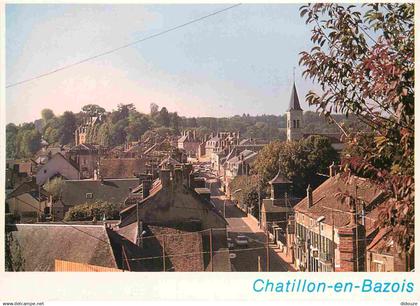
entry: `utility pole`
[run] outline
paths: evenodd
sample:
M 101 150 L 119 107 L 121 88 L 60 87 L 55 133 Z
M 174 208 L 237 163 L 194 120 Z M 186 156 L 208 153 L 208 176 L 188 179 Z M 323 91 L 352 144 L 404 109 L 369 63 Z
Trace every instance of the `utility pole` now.
M 165 235 L 163 235 L 162 251 L 163 263 L 163 272 L 167 271 L 166 270 L 166 265 L 165 250 Z
M 270 265 L 269 248 L 269 237 L 268 230 L 266 230 L 266 259 L 266 271 L 269 272 L 270 270 Z
M 211 272 L 213 272 L 213 253 L 212 238 L 212 228 L 210 228 L 210 240 L 209 238 L 210 246 L 210 258 Z
M 334 243 L 335 239 L 334 226 L 335 226 L 334 222 L 334 218 L 333 209 L 331 209 L 332 227 L 332 259 L 332 271 L 335 272 L 335 250 Z

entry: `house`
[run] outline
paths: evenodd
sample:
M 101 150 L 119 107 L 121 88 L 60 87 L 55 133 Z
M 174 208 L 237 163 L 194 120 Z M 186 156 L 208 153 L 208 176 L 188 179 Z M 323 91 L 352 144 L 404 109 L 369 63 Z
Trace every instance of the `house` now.
M 382 228 L 377 230 L 377 233 L 367 246 L 366 265 L 366 272 L 391 272 L 412 271 L 414 268 L 414 254 L 409 254 L 396 244 L 391 236 L 392 228 Z
M 320 271 L 324 272 L 333 271 L 341 272 L 362 271 L 367 271 L 366 262 L 366 251 L 378 231 L 377 221 L 379 217 L 379 212 L 386 207 L 385 196 L 383 192 L 367 180 L 359 177 L 352 177 L 350 183 L 340 173 L 329 178 L 314 191 L 308 186 L 307 196 L 294 207 L 295 213 L 295 246 L 294 250 L 295 260 L 295 266 L 301 270 L 308 271 Z M 358 199 L 357 203 L 349 198 L 342 198 L 346 194 Z
M 68 153 L 70 159 L 71 159 L 77 164 L 80 171 L 80 178 L 82 179 L 93 178 L 94 176 L 95 170 L 97 170 L 101 151 L 101 147 L 98 145 L 90 144 L 86 143 L 82 143 L 71 148 Z
M 118 268 L 114 254 L 109 239 L 107 232 L 107 228 L 102 225 L 57 224 L 49 224 L 42 223 L 38 224 L 19 224 L 6 226 L 6 235 L 10 235 L 10 253 L 13 264 L 20 263 L 20 266 L 11 267 L 15 270 L 22 271 L 55 271 L 55 261 L 59 260 L 110 268 Z
M 6 159 L 6 189 L 12 189 L 26 181 L 32 176 L 35 171 L 37 163 L 31 159 L 27 160 L 20 160 Z
M 117 228 L 113 228 L 116 243 L 121 245 L 124 236 L 126 243 L 124 247 L 128 258 L 133 257 L 160 257 L 156 265 L 146 266 L 132 266 L 131 269 L 161 271 L 171 266 L 174 271 L 230 271 L 230 265 L 227 245 L 226 228 L 227 222 L 210 201 L 208 196 L 191 188 L 189 178 L 191 167 L 177 167 L 172 170 L 164 168 L 160 169 L 160 178 L 151 187 L 148 197 L 120 211 L 120 222 Z M 162 261 L 164 256 L 172 262 L 164 267 Z M 167 240 L 157 237 L 161 234 L 166 235 Z M 177 254 L 187 254 L 184 256 L 177 256 Z
M 77 164 L 60 153 L 56 153 L 43 165 L 39 168 L 36 174 L 36 182 L 38 185 L 42 185 L 52 178 L 57 176 L 62 177 L 66 179 L 79 179 L 80 177 L 79 169 Z
M 55 220 L 61 220 L 70 208 L 76 205 L 88 203 L 103 202 L 107 202 L 122 207 L 125 201 L 132 191 L 139 186 L 139 178 L 128 178 L 126 179 L 114 179 L 92 180 L 68 180 L 63 182 L 60 199 L 53 204 L 53 214 Z
M 33 159 L 38 165 L 42 165 L 49 161 L 51 157 L 57 153 L 59 153 L 66 157 L 67 157 L 67 153 L 69 148 L 66 146 L 43 146 L 35 155 Z
M 111 158 L 101 159 L 99 163 L 99 177 L 106 179 L 116 179 L 133 178 L 137 177 L 141 173 L 146 173 L 149 168 L 148 163 L 149 159 L 145 157 L 141 158 Z
M 233 150 L 225 159 L 222 169 L 222 188 L 224 189 L 227 196 L 230 196 L 231 192 L 230 187 L 231 182 L 238 176 L 245 175 L 250 175 L 251 167 L 257 156 L 259 154 L 250 150 L 244 150 L 238 154 L 238 150 Z M 231 153 L 236 151 L 236 155 Z
M 38 185 L 36 183 L 34 179 L 23 183 L 6 196 L 6 213 L 11 213 L 21 222 L 35 222 L 41 218 L 41 216 L 49 215 L 49 195 L 47 191 Z
M 186 151 L 186 152 L 189 157 L 195 157 L 197 156 L 197 152 L 199 148 L 200 143 L 201 143 L 200 139 L 197 138 L 195 130 L 191 131 L 189 129 L 188 131 L 184 131 L 182 135 L 177 141 L 177 147 Z
M 238 144 L 240 140 L 240 136 L 239 132 L 220 132 L 215 135 L 211 134 L 210 139 L 206 141 L 205 149 L 206 153 L 207 156 L 211 156 L 214 153 L 218 153 L 224 150 L 225 150 L 228 145 L 233 145 Z

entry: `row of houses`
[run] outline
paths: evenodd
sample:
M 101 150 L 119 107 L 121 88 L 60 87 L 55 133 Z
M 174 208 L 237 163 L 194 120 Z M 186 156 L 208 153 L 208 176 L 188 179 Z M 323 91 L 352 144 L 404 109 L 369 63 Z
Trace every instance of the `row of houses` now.
M 60 197 L 52 206 L 55 216 L 75 205 L 100 201 L 121 204 L 120 220 L 100 221 L 100 225 L 93 220 L 89 222 L 46 222 L 8 224 L 7 228 L 10 238 L 10 249 L 15 262 L 22 258 L 23 265 L 19 268 L 26 271 L 55 271 L 57 262 L 67 262 L 66 267 L 96 266 L 125 271 L 230 271 L 230 264 L 226 233 L 226 221 L 210 201 L 209 194 L 196 178 L 192 165 L 181 162 L 173 157 L 168 156 L 158 164 L 159 174 L 155 179 L 149 174 L 140 175 L 134 178 L 74 180 L 64 180 Z M 46 210 L 51 197 L 34 179 L 21 185 L 13 191 L 8 199 L 9 209 L 13 210 L 18 206 L 28 205 L 34 212 Z M 27 196 L 33 196 L 33 201 L 28 200 Z M 62 263 L 59 269 L 63 269 Z
M 387 210 L 389 200 L 384 192 L 367 179 L 356 177 L 349 177 L 335 171 L 336 167 L 333 164 L 330 168 L 330 177 L 315 190 L 308 186 L 306 198 L 300 199 L 295 198 L 288 193 L 292 183 L 279 174 L 270 182 L 271 194 L 269 198 L 262 201 L 260 225 L 286 254 L 290 255 L 295 269 L 299 271 L 316 272 L 348 272 L 361 271 L 376 272 L 411 271 L 414 267 L 414 254 L 407 254 L 391 237 L 392 228 L 381 228 L 380 222 Z

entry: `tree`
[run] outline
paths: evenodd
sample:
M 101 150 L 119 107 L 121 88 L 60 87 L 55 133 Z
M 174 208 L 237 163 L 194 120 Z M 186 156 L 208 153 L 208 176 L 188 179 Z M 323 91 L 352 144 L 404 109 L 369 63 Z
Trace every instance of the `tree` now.
M 259 206 L 258 208 L 259 201 L 258 197 L 259 193 L 259 186 L 260 186 L 258 177 L 255 175 L 251 176 L 239 176 L 235 177 L 231 183 L 230 188 L 233 191 L 240 190 L 235 193 L 234 197 L 242 207 L 246 210 L 250 209 L 252 213 L 257 218 L 259 214 Z
M 406 250 L 411 252 L 414 248 L 414 3 L 367 4 L 363 13 L 355 5 L 321 4 L 317 3 L 301 7 L 301 16 L 306 16 L 306 23 L 313 24 L 312 49 L 301 53 L 300 64 L 304 66 L 304 75 L 320 85 L 321 92 L 318 94 L 312 91 L 307 94 L 306 99 L 309 104 L 317 106 L 328 119 L 333 111 L 345 114 L 352 114 L 369 127 L 372 134 L 371 141 L 363 141 L 365 147 L 360 147 L 359 141 L 367 135 L 355 132 L 349 134 L 348 141 L 352 154 L 341 161 L 346 174 L 366 177 L 379 186 L 390 198 L 390 206 L 380 219 L 381 226 L 393 228 L 391 238 Z
M 93 117 L 99 116 L 104 114 L 105 113 L 105 109 L 95 104 L 89 104 L 82 107 L 82 111 L 87 115 Z
M 68 144 L 73 142 L 74 138 L 73 137 L 75 131 L 77 127 L 76 124 L 76 119 L 75 115 L 71 112 L 67 111 L 63 113 L 62 117 L 60 117 L 61 125 L 60 123 L 59 136 L 59 143 L 62 145 Z
M 117 112 L 118 116 L 117 117 L 117 121 L 120 120 L 128 118 L 129 114 L 135 112 L 136 110 L 134 104 L 130 103 L 132 104 L 118 104 L 118 108 Z
M 264 185 L 276 175 L 279 170 L 287 178 L 293 182 L 294 191 L 295 195 L 303 196 L 308 185 L 315 187 L 322 183 L 322 178 L 317 173 L 326 173 L 329 165 L 338 160 L 338 154 L 332 147 L 328 138 L 322 136 L 314 135 L 296 142 L 273 142 L 263 148 L 260 152 L 253 166 L 253 172 L 259 175 Z
M 53 200 L 57 200 L 61 197 L 61 193 L 64 183 L 64 179 L 60 177 L 56 177 L 51 180 L 48 181 L 44 186 L 45 190 L 47 191 L 52 195 L 53 199 Z
M 158 114 L 159 110 L 159 106 L 156 104 L 155 103 L 151 103 L 150 106 L 150 116 L 153 118 Z
M 48 124 L 46 123 L 51 119 L 55 117 L 55 116 L 52 110 L 50 109 L 43 109 L 41 112 L 41 116 L 44 122 L 44 124 Z
M 158 124 L 165 127 L 169 127 L 170 125 L 170 118 L 168 110 L 167 111 L 166 107 L 162 107 L 162 108 L 159 112 L 159 113 L 156 118 Z
M 18 127 L 14 124 L 13 123 L 9 123 L 6 127 L 6 156 L 9 158 L 16 158 L 17 156 L 17 143 L 16 139 L 18 132 Z
M 136 113 L 131 113 L 128 118 L 128 125 L 126 129 L 127 137 L 129 141 L 134 141 L 139 140 L 144 133 L 149 130 L 152 124 L 147 115 L 142 114 L 135 112 Z
M 179 134 L 179 117 L 177 113 L 178 112 L 174 112 L 171 117 L 171 126 L 175 132 L 175 134 Z
M 64 220 L 67 221 L 91 221 L 94 219 L 98 220 L 102 220 L 104 217 L 108 220 L 115 220 L 119 219 L 119 212 L 121 208 L 114 204 L 106 202 L 96 202 L 89 204 L 90 203 L 76 205 L 70 208 L 65 215 Z
M 50 144 L 54 144 L 59 142 L 60 132 L 62 122 L 61 117 L 55 117 L 50 119 L 44 127 L 43 134 L 44 139 Z
M 20 158 L 33 156 L 41 147 L 41 135 L 35 128 L 33 123 L 29 124 L 25 123 L 19 128 L 16 138 L 16 156 Z

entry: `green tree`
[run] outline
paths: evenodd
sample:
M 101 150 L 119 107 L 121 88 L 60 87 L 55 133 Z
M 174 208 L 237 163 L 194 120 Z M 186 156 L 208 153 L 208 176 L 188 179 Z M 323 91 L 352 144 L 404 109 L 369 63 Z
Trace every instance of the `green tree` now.
M 67 111 L 63 113 L 64 114 L 60 117 L 61 125 L 60 123 L 59 136 L 59 143 L 62 145 L 68 144 L 73 142 L 74 141 L 74 137 L 73 136 L 76 129 L 77 128 L 76 123 L 76 119 L 75 114 L 69 111 Z
M 52 196 L 54 200 L 58 200 L 60 198 L 62 189 L 64 184 L 64 179 L 60 177 L 57 177 L 50 180 L 44 185 L 45 190 L 49 192 Z
M 235 177 L 231 183 L 230 188 L 232 192 L 237 191 L 234 196 L 240 206 L 246 211 L 250 210 L 254 216 L 258 218 L 259 212 L 259 198 L 258 200 L 259 190 L 257 189 L 261 188 L 258 176 L 255 175 L 251 176 L 239 176 Z M 261 194 L 261 197 L 264 197 L 264 194 Z
M 82 107 L 82 110 L 86 115 L 91 116 L 99 116 L 104 114 L 106 110 L 98 105 L 94 104 L 89 104 Z
M 170 116 L 168 110 L 165 108 L 167 107 L 162 107 L 158 114 L 156 118 L 157 123 L 161 126 L 168 127 L 170 126 Z
M 391 199 L 390 205 L 381 220 L 381 226 L 392 228 L 392 238 L 401 246 L 410 251 L 414 250 L 414 3 L 367 4 L 362 12 L 360 7 L 317 3 L 301 7 L 301 16 L 306 16 L 306 23 L 313 25 L 311 41 L 313 45 L 312 50 L 302 52 L 300 62 L 305 68 L 304 75 L 320 85 L 322 91 L 318 94 L 312 91 L 307 94 L 306 99 L 310 105 L 316 105 L 328 118 L 333 111 L 345 114 L 352 114 L 369 127 L 373 136 L 373 141 L 363 141 L 365 147 L 360 147 L 359 140 L 366 136 L 361 133 L 350 133 L 348 139 L 349 146 L 358 148 L 349 151 L 354 153 L 343 160 L 343 168 L 349 176 L 354 174 L 368 178 L 386 192 Z
M 322 180 L 318 173 L 326 173 L 329 165 L 338 160 L 338 154 L 332 147 L 328 138 L 316 135 L 303 139 L 298 142 L 283 142 L 275 141 L 264 147 L 260 152 L 253 166 L 253 171 L 258 174 L 264 184 L 265 184 L 275 176 L 279 170 L 287 178 L 293 182 L 294 191 L 295 195 L 304 195 L 306 189 L 309 184 L 314 187 L 320 184 Z
M 44 124 L 48 124 L 46 123 L 51 119 L 55 117 L 55 116 L 52 110 L 50 109 L 43 109 L 41 112 L 41 116 L 44 122 Z
M 21 158 L 26 157 L 32 157 L 41 147 L 41 135 L 35 128 L 33 123 L 29 124 L 25 123 L 20 128 L 16 136 L 16 153 L 17 157 Z
M 16 158 L 17 156 L 17 139 L 16 141 L 19 128 L 15 125 L 16 124 L 10 123 L 6 125 L 6 156 L 9 158 Z
M 148 116 L 137 112 L 133 113 L 131 113 L 128 118 L 128 125 L 126 131 L 128 140 L 133 141 L 140 140 L 141 136 L 147 131 L 149 130 L 152 124 Z
M 65 215 L 64 221 L 91 221 L 95 218 L 97 221 L 101 220 L 105 217 L 108 220 L 115 220 L 119 219 L 119 212 L 121 208 L 116 205 L 106 202 L 94 202 L 96 203 L 87 204 L 89 203 L 76 205 L 69 209 Z

